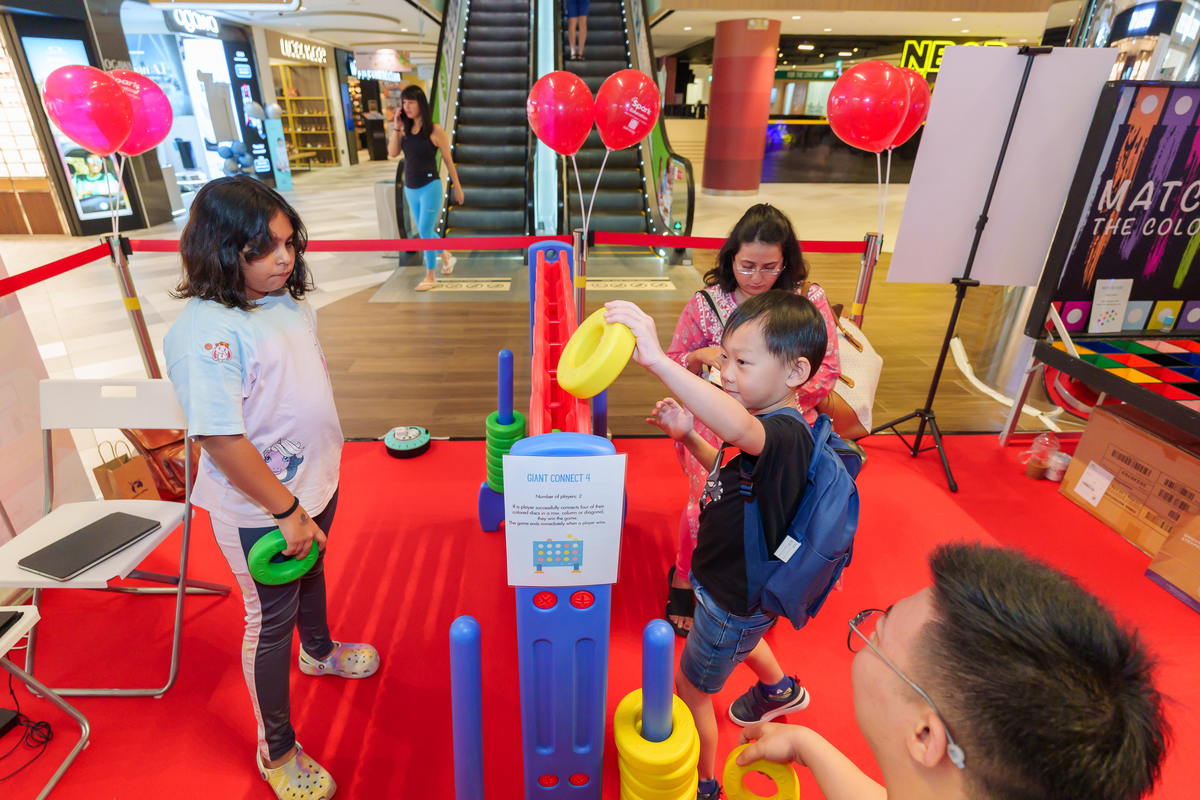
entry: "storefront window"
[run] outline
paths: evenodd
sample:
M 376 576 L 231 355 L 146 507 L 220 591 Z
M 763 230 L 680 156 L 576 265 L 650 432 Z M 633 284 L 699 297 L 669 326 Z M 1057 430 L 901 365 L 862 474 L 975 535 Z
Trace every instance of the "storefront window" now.
M 47 172 L 35 139 L 30 116 L 24 102 L 18 83 L 2 41 L 0 41 L 0 179 L 23 178 L 46 178 Z
M 827 109 L 828 99 L 835 81 L 809 81 L 804 99 L 804 114 L 808 116 L 827 116 Z

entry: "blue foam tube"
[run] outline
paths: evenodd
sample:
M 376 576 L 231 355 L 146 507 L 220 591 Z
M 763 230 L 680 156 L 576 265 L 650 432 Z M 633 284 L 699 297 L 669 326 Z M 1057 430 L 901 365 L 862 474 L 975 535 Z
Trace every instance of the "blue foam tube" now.
M 452 703 L 452 729 L 454 762 L 455 800 L 484 800 L 482 720 L 482 675 L 480 629 L 478 621 L 470 616 L 460 616 L 450 626 L 450 656 Z
M 508 349 L 502 349 L 498 357 L 498 422 L 502 425 L 510 425 L 513 421 L 513 353 Z
M 642 735 L 649 742 L 661 742 L 667 740 L 672 732 L 672 676 L 674 661 L 674 646 L 676 637 L 666 620 L 656 619 L 647 624 L 643 633 L 642 708 Z
M 593 434 L 598 436 L 607 437 L 607 422 L 608 412 L 607 391 L 606 389 L 593 397 L 591 401 L 592 419 L 592 430 Z

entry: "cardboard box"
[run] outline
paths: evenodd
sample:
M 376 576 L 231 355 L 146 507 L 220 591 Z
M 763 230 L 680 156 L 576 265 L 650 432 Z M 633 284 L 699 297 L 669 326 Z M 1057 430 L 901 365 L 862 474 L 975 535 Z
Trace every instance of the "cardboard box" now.
M 1166 540 L 1145 573 L 1150 579 L 1194 610 L 1200 613 L 1200 538 L 1192 533 L 1182 529 L 1176 529 Z
M 1094 412 L 1079 443 L 1059 491 L 1149 555 L 1156 556 L 1169 535 L 1200 537 L 1200 440 L 1127 405 L 1104 406 Z

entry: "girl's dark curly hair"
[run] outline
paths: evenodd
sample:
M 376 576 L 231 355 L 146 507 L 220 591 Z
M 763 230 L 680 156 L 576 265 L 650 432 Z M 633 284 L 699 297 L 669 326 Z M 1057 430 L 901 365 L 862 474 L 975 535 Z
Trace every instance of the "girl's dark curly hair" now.
M 192 204 L 189 219 L 180 238 L 179 247 L 183 269 L 183 278 L 172 294 L 179 299 L 195 297 L 220 303 L 229 308 L 251 310 L 257 305 L 247 297 L 241 260 L 254 261 L 268 254 L 274 246 L 269 224 L 278 212 L 284 214 L 293 226 L 294 268 L 285 285 L 290 295 L 298 301 L 314 288 L 303 256 L 308 242 L 306 230 L 298 214 L 282 196 L 259 181 L 248 176 L 240 175 L 212 180 L 201 188 Z
M 758 243 L 780 246 L 783 258 L 783 268 L 772 288 L 793 292 L 807 279 L 808 269 L 803 259 L 798 239 L 791 221 L 782 211 L 766 203 L 752 206 L 735 225 L 717 255 L 716 266 L 703 277 L 706 286 L 716 285 L 731 294 L 737 287 L 733 263 L 735 257 L 744 244 Z

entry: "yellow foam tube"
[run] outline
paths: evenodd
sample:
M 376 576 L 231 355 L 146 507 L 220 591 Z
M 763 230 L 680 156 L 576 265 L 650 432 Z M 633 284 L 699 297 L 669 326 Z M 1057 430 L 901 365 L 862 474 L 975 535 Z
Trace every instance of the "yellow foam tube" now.
M 571 336 L 563 350 L 557 367 L 556 380 L 563 389 L 574 396 L 583 399 L 590 398 L 605 390 L 619 375 L 631 357 L 636 345 L 636 338 L 628 327 L 620 323 L 610 324 L 604 321 L 605 308 L 601 307 L 584 321 Z
M 734 749 L 730 754 L 724 767 L 722 785 L 727 800 L 761 800 L 760 796 L 744 787 L 743 777 L 750 772 L 761 772 L 773 780 L 776 786 L 776 792 L 767 800 L 796 800 L 800 797 L 798 778 L 791 764 L 781 764 L 760 760 L 742 768 L 736 762 L 736 758 L 750 745 L 743 745 Z
M 689 708 L 676 696 L 672 698 L 672 733 L 665 742 L 648 742 L 641 735 L 642 695 L 640 688 L 626 696 L 617 706 L 613 723 L 621 777 L 621 793 L 623 800 L 692 800 L 696 795 L 698 776 L 696 771 L 699 755 L 699 737 Z

